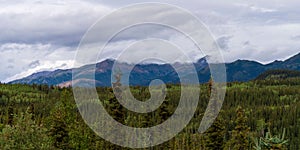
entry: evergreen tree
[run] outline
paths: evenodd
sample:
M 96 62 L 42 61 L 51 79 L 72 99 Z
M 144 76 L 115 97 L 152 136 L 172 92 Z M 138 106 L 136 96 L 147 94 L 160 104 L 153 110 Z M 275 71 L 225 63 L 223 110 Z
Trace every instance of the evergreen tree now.
M 247 125 L 247 118 L 245 115 L 244 111 L 241 106 L 238 106 L 237 110 L 236 111 L 237 116 L 236 117 L 235 123 L 235 127 L 233 131 L 232 130 L 232 135 L 231 139 L 227 142 L 226 147 L 225 149 L 240 150 L 245 150 L 249 149 L 249 132 L 250 128 Z
M 224 121 L 221 117 L 221 115 L 219 115 L 215 120 L 210 127 L 205 133 L 206 134 L 205 141 L 205 146 L 207 149 L 214 150 L 218 150 L 223 148 L 224 146 L 225 129 L 224 125 Z M 213 87 L 214 81 L 213 83 L 213 78 L 211 77 L 208 83 L 208 95 L 211 95 L 211 97 L 212 98 L 208 106 L 208 115 L 212 117 L 209 118 L 214 118 L 214 116 L 218 115 L 217 112 L 219 106 L 219 102 L 215 95 L 213 95 L 211 94 L 215 94 L 216 91 L 215 90 Z
M 14 113 L 13 105 L 11 104 L 9 104 L 7 112 L 8 117 L 7 115 L 7 124 L 11 126 L 13 125 Z
M 54 149 L 51 145 L 50 139 L 48 135 L 47 134 L 47 130 L 43 125 L 39 125 L 33 120 L 32 119 L 32 114 L 30 114 L 27 110 L 24 114 L 22 112 L 20 116 L 15 116 L 14 119 L 15 124 L 11 126 L 9 125 L 5 126 L 0 133 L 0 145 L 1 149 L 5 150 L 16 149 L 22 150 L 33 149 Z
M 118 101 L 118 99 L 122 99 L 122 92 L 121 87 L 122 89 L 121 78 L 122 74 L 123 73 L 119 72 L 115 75 L 114 76 L 116 80 L 117 81 L 113 83 L 114 95 L 113 97 L 109 99 L 108 103 L 110 111 L 110 113 L 114 118 L 115 119 L 119 122 L 124 123 L 125 119 L 124 108 Z
M 63 110 L 61 109 L 63 108 L 58 108 L 52 112 L 51 115 L 51 125 L 50 129 L 49 134 L 52 138 L 53 140 L 53 145 L 57 148 L 64 149 L 68 148 L 68 141 L 69 139 L 68 134 L 67 125 L 65 121 L 65 115 Z
M 112 86 L 113 90 L 111 92 L 113 93 L 113 97 L 105 101 L 106 106 L 108 106 L 108 111 L 111 116 L 118 122 L 124 124 L 125 124 L 126 119 L 125 118 L 126 112 L 124 107 L 119 103 L 118 99 L 122 99 L 122 89 L 121 79 L 122 75 L 121 71 L 118 71 L 114 76 L 116 81 L 114 82 Z M 113 129 L 115 130 L 110 130 L 107 132 L 111 132 L 114 139 L 119 140 L 119 136 L 122 136 L 125 134 L 118 129 Z M 109 144 L 109 148 L 116 149 L 120 148 L 119 147 L 115 145 L 111 144 Z M 119 135 L 118 136 L 114 136 L 117 135 Z M 123 140 L 122 142 L 124 142 Z
M 53 142 L 53 144 L 56 148 L 63 149 L 69 149 L 70 147 L 69 140 L 69 134 L 68 125 L 70 125 L 74 120 L 71 114 L 70 113 L 70 108 L 72 108 L 71 104 L 68 102 L 70 97 L 67 90 L 65 89 L 63 92 L 61 100 L 51 113 L 50 116 L 50 123 L 51 121 L 50 129 L 49 133 L 52 138 Z
M 218 150 L 223 149 L 224 145 L 225 128 L 223 124 L 224 121 L 222 120 L 220 116 L 219 116 L 211 126 L 205 133 L 205 137 L 204 140 L 205 144 L 205 148 L 209 149 L 210 150 Z

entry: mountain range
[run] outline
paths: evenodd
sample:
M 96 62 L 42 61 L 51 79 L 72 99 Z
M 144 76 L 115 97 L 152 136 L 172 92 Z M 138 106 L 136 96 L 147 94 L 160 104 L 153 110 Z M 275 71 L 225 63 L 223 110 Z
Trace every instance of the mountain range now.
M 129 80 L 130 85 L 143 85 L 141 86 L 149 85 L 150 82 L 155 79 L 161 79 L 166 83 L 170 83 L 175 84 L 180 83 L 180 78 L 179 80 L 178 74 L 173 67 L 169 64 L 138 64 L 134 66 L 134 67 L 130 64 L 118 62 L 112 59 L 108 59 L 93 65 L 86 65 L 76 69 L 80 72 L 81 80 L 88 82 L 95 82 L 97 86 L 111 86 L 111 78 L 112 68 L 115 62 L 116 63 L 123 68 L 128 68 L 133 67 L 133 68 L 132 71 L 128 71 L 129 75 Z M 248 81 L 254 79 L 266 71 L 271 70 L 275 70 L 279 69 L 300 71 L 300 53 L 284 61 L 275 61 L 271 63 L 267 64 L 262 64 L 258 62 L 254 61 L 244 60 L 239 60 L 229 63 L 225 63 L 227 74 L 227 82 L 238 81 Z M 72 69 L 60 70 L 61 69 L 53 71 L 46 71 L 35 73 L 27 77 L 13 81 L 9 82 L 11 84 L 21 83 L 24 84 L 45 84 L 49 85 L 70 86 L 72 81 Z M 208 81 L 210 77 L 210 70 L 207 62 L 205 58 L 200 58 L 197 62 L 193 63 L 195 67 L 198 74 L 199 82 L 203 83 Z M 179 67 L 179 72 L 183 72 L 186 78 L 191 73 L 185 64 L 176 63 L 172 65 Z M 95 74 L 95 81 L 88 78 L 89 75 L 95 65 L 96 65 Z

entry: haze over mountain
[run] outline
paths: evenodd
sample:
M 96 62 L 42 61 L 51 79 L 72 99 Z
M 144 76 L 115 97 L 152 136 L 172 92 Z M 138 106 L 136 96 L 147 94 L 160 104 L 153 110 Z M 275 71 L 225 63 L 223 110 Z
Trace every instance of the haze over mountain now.
M 244 60 L 238 60 L 231 63 L 226 63 L 227 75 L 227 82 L 238 81 L 248 81 L 254 79 L 264 72 L 268 70 L 282 69 L 289 70 L 296 70 L 300 71 L 300 53 L 284 61 L 275 61 L 271 63 L 265 65 L 254 61 Z M 152 80 L 156 79 L 160 79 L 167 83 L 171 83 L 175 84 L 180 83 L 178 75 L 174 69 L 170 64 L 137 64 L 130 73 L 129 77 L 129 81 L 130 85 L 148 85 Z M 14 84 L 18 83 L 31 84 L 44 84 L 51 85 L 70 86 L 72 81 L 72 69 L 68 69 L 64 70 L 48 71 L 35 73 L 27 77 L 17 80 L 8 83 Z M 105 60 L 96 64 L 95 75 L 95 80 L 97 86 L 111 86 L 111 78 L 112 68 L 115 61 L 110 59 Z M 210 76 L 210 70 L 205 58 L 201 58 L 198 62 L 194 63 L 194 65 L 198 74 L 199 82 L 203 83 L 208 81 Z M 88 83 L 94 82 L 87 77 L 93 69 L 93 65 L 87 65 L 76 69 L 80 71 L 81 80 L 83 80 Z M 188 67 L 184 64 L 176 63 L 179 72 L 183 72 L 185 76 L 184 77 L 188 78 L 190 71 Z M 132 66 L 126 63 L 122 63 L 118 62 L 118 64 L 124 68 L 128 68 Z
M 38 1 L 26 0 L 21 3 L 14 0 L 12 1 L 1 1 L 0 6 L 0 13 L 2 34 L 0 34 L 0 49 L 1 55 L 0 64 L 0 82 L 7 82 L 25 77 L 35 72 L 44 71 L 52 71 L 56 69 L 70 69 L 73 65 L 73 60 L 77 52 L 76 50 L 82 38 L 89 28 L 102 18 L 123 7 L 137 3 L 149 2 L 145 0 L 127 0 L 119 1 L 103 0 L 99 1 L 91 0 L 70 0 L 58 1 L 48 0 Z M 232 62 L 240 58 L 247 60 L 255 60 L 264 64 L 268 63 L 276 59 L 280 60 L 284 60 L 291 56 L 299 51 L 300 31 L 299 7 L 300 1 L 291 0 L 279 1 L 268 0 L 260 1 L 226 1 L 212 0 L 208 1 L 190 0 L 189 2 L 169 0 L 154 0 L 157 2 L 171 4 L 187 10 L 198 18 L 208 27 L 222 51 L 225 62 Z M 165 40 L 180 46 L 181 44 L 185 53 L 195 61 L 203 55 L 195 55 L 194 51 L 199 51 L 193 42 L 176 31 L 166 27 L 150 25 L 140 25 L 123 31 L 108 44 L 107 51 L 102 56 L 106 58 L 112 58 L 120 53 L 126 45 L 146 39 L 151 38 L 155 38 Z M 191 27 L 190 21 L 178 17 L 176 12 L 172 13 L 167 13 L 164 11 L 158 11 L 155 13 L 140 13 L 142 9 L 133 9 L 125 18 L 123 13 L 115 18 L 113 22 L 102 22 L 106 28 L 95 37 L 98 42 L 103 42 L 99 36 L 103 35 L 120 24 L 137 20 L 134 18 L 146 18 L 151 17 L 166 20 L 160 16 L 170 15 L 169 20 L 181 26 Z M 169 52 L 165 48 L 163 52 Z M 145 50 L 140 47 L 140 51 Z

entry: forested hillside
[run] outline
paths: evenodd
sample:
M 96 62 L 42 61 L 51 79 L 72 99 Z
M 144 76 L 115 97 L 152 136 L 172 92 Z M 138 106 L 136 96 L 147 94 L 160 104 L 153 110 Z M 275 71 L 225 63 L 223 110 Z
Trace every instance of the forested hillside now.
M 300 77 L 300 71 L 290 70 L 268 70 L 257 77 L 256 80 L 277 80 L 289 78 L 295 78 Z
M 226 97 L 223 105 L 222 110 L 212 126 L 203 135 L 197 132 L 202 117 L 208 103 L 209 93 L 209 84 L 202 84 L 199 105 L 194 117 L 186 128 L 174 138 L 167 142 L 150 149 L 206 149 L 210 150 L 229 149 L 290 149 L 295 150 L 300 149 L 300 78 L 289 78 L 288 79 L 272 80 L 260 80 L 242 83 L 228 83 Z M 112 144 L 98 137 L 83 121 L 78 111 L 74 101 L 71 88 L 61 88 L 44 85 L 0 84 L 0 149 L 126 149 Z M 146 127 L 158 124 L 170 117 L 176 108 L 180 97 L 180 85 L 167 85 L 167 94 L 166 99 L 162 105 L 155 111 L 149 114 L 139 114 L 127 111 L 116 101 L 111 88 L 99 87 L 97 89 L 100 101 L 104 103 L 108 112 L 117 120 L 126 125 L 136 127 Z M 146 100 L 151 96 L 146 87 L 132 87 L 133 95 L 140 100 Z

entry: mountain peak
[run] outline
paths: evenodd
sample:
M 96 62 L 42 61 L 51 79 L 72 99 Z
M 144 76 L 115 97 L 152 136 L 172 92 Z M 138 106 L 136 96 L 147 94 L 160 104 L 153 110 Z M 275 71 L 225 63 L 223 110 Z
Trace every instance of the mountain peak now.
M 256 78 L 260 74 L 267 70 L 282 69 L 296 70 L 300 71 L 300 52 L 298 54 L 290 58 L 285 61 L 275 61 L 267 65 L 264 65 L 258 62 L 249 60 L 242 60 L 240 59 L 234 62 L 230 63 L 226 63 L 228 81 L 248 81 Z M 180 81 L 176 72 L 171 65 L 159 65 L 152 63 L 150 64 L 137 65 L 130 73 L 130 80 L 133 85 L 149 85 L 150 81 L 154 79 L 163 79 L 167 83 L 177 83 Z M 72 80 L 72 69 L 65 70 L 57 70 L 51 72 L 47 71 L 36 73 L 22 79 L 10 82 L 11 83 L 39 84 L 58 85 L 62 83 L 70 83 Z M 96 64 L 95 77 L 95 81 L 97 86 L 110 86 L 111 82 L 111 75 L 113 64 L 117 61 L 112 59 L 106 59 Z M 193 64 L 198 72 L 199 82 L 203 83 L 208 81 L 210 76 L 210 71 L 209 67 L 207 63 L 207 59 L 209 59 L 209 56 L 205 56 Z M 87 76 L 92 72 L 95 64 L 90 64 L 78 68 L 78 71 L 80 71 L 80 77 L 84 78 L 81 80 L 88 80 Z M 182 63 L 175 63 L 176 68 L 180 68 L 179 71 L 184 73 L 182 74 L 187 77 L 191 75 L 191 71 L 186 67 L 186 64 Z M 125 68 L 132 68 L 128 66 L 133 65 L 134 64 L 128 64 L 124 62 L 117 62 Z M 129 72 L 131 70 L 124 70 Z
M 296 54 L 298 55 L 294 55 L 294 56 L 290 58 L 283 62 L 290 63 L 300 63 L 300 53 Z
M 205 55 L 205 57 L 198 59 L 197 63 L 202 63 L 200 64 L 204 63 L 207 63 L 207 57 Z

